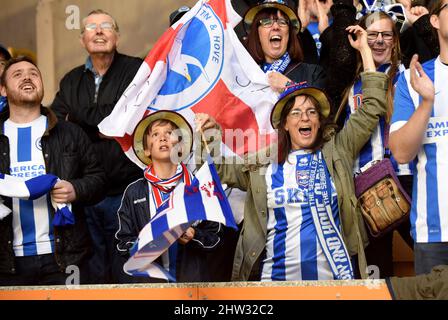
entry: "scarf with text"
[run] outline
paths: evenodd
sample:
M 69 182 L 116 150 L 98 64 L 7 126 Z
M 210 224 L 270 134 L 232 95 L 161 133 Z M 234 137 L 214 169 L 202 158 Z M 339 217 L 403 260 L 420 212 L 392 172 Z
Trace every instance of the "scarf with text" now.
M 291 59 L 288 52 L 287 51 L 284 55 L 277 60 L 275 60 L 272 64 L 264 62 L 261 69 L 266 73 L 270 71 L 275 71 L 283 74 L 286 69 L 290 63 Z
M 340 280 L 354 279 L 354 275 L 349 255 L 337 226 L 334 220 L 330 201 L 331 191 L 331 179 L 329 174 L 326 169 L 322 155 L 322 151 L 317 154 L 315 153 L 311 162 L 311 171 L 309 185 L 309 203 L 319 242 L 333 273 L 335 279 Z

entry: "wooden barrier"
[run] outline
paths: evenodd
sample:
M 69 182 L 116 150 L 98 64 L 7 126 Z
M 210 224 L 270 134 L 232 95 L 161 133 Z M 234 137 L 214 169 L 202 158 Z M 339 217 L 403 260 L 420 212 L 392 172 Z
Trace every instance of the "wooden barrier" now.
M 283 282 L 245 282 L 221 283 L 149 284 L 113 285 L 98 285 L 27 287 L 0 287 L 0 300 L 390 300 L 391 296 L 384 280 L 356 280 L 352 281 L 305 281 Z

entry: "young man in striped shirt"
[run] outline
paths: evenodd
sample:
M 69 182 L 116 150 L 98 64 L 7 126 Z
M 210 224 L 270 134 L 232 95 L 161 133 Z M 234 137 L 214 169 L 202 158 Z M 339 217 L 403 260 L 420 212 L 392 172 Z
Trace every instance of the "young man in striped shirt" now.
M 390 133 L 390 148 L 394 156 L 399 163 L 407 163 L 415 158 L 417 162 L 414 177 L 414 192 L 411 213 L 411 232 L 414 240 L 415 268 L 416 274 L 422 274 L 429 273 L 434 266 L 448 264 L 448 197 L 446 196 L 448 176 L 448 91 L 447 87 L 448 79 L 448 0 L 433 0 L 430 7 L 430 20 L 437 33 L 440 46 L 440 56 L 421 65 L 418 61 L 418 57 L 414 56 L 411 62 L 410 69 L 404 72 L 398 81 L 395 94 L 394 111 Z
M 90 238 L 85 221 L 84 206 L 99 201 L 103 195 L 106 177 L 98 162 L 87 135 L 76 125 L 59 121 L 51 110 L 40 105 L 44 94 L 41 72 L 29 58 L 19 58 L 8 61 L 1 79 L 1 94 L 7 97 L 8 105 L 4 112 L 0 113 L 0 172 L 27 179 L 49 173 L 61 178 L 49 193 L 35 200 L 26 200 L 4 197 L 5 204 L 13 212 L 0 221 L 0 285 L 63 285 L 71 272 L 77 268 L 79 277 L 68 284 L 87 283 L 89 274 L 86 264 L 91 245 Z M 75 224 L 59 225 L 53 221 L 55 211 L 51 202 L 70 204 Z

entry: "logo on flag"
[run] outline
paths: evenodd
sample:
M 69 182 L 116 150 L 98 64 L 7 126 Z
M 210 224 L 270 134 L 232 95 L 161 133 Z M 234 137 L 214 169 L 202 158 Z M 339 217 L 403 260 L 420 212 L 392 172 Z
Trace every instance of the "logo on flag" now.
M 180 28 L 176 36 L 171 50 L 167 59 L 168 72 L 166 80 L 161 89 L 158 96 L 149 107 L 152 110 L 166 109 L 166 106 L 175 106 L 173 110 L 178 111 L 191 106 L 208 94 L 220 77 L 223 65 L 223 55 L 224 33 L 223 25 L 209 5 L 203 5 L 198 14 Z M 180 105 L 177 102 L 178 94 L 182 92 L 185 96 Z
M 132 146 L 134 129 L 143 117 L 156 110 L 173 110 L 182 114 L 194 128 L 194 117 L 196 113 L 206 113 L 214 117 L 224 131 L 223 140 L 229 151 L 241 155 L 268 147 L 275 136 L 270 124 L 270 113 L 274 104 L 277 100 L 277 94 L 270 88 L 266 75 L 260 68 L 240 42 L 233 29 L 241 19 L 233 9 L 230 0 L 198 1 L 196 5 L 162 35 L 148 55 L 131 83 L 125 91 L 110 115 L 97 126 L 105 136 L 115 137 L 128 157 L 142 168 L 146 167 L 136 156 Z

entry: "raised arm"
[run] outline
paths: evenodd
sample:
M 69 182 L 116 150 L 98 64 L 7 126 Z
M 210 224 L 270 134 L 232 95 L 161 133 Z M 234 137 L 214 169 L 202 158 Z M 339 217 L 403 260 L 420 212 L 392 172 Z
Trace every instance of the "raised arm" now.
M 421 97 L 419 106 L 408 120 L 404 119 L 399 119 L 391 128 L 389 145 L 394 157 L 398 163 L 407 163 L 415 158 L 422 144 L 424 136 L 433 107 L 435 93 L 434 84 L 424 71 L 421 65 L 418 61 L 418 56 L 414 55 L 411 61 L 410 68 L 410 82 L 412 87 Z M 402 75 L 398 84 L 395 99 L 394 115 L 401 112 L 405 109 L 413 111 L 413 103 L 411 99 L 405 99 L 410 96 L 407 92 L 407 84 L 403 75 Z
M 207 149 L 204 144 L 207 143 L 208 148 L 214 161 L 217 171 L 222 183 L 227 185 L 232 188 L 237 188 L 246 192 L 249 184 L 249 177 L 244 164 L 236 157 L 221 157 L 221 151 L 222 137 L 221 129 L 213 117 L 204 113 L 197 113 L 195 120 L 198 135 L 201 136 L 201 143 L 197 143 L 197 147 L 195 153 L 196 163 L 201 164 L 205 161 L 207 154 Z

